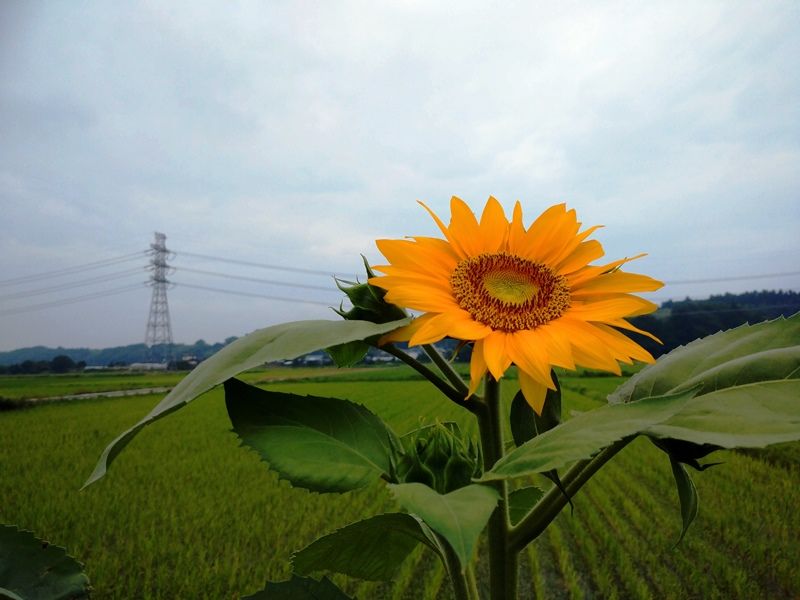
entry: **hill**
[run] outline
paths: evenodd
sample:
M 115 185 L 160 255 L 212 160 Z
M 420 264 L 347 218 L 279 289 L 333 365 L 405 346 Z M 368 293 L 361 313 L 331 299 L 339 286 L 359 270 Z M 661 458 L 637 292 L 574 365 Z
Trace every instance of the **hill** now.
M 631 319 L 634 325 L 652 333 L 664 342 L 663 347 L 645 337 L 634 334 L 635 339 L 656 356 L 699 338 L 746 323 L 754 323 L 800 312 L 800 293 L 793 291 L 754 291 L 738 294 L 715 295 L 703 300 L 695 300 L 688 298 L 681 301 L 670 301 L 663 303 L 656 313 Z

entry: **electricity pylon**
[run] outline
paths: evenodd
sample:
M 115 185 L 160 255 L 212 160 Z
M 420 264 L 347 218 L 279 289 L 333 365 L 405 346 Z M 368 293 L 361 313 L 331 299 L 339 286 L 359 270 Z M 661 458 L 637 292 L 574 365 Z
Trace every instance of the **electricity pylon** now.
M 149 284 L 152 288 L 150 309 L 145 338 L 145 344 L 149 346 L 151 359 L 157 362 L 166 362 L 170 357 L 173 341 L 167 295 L 169 265 L 167 263 L 169 252 L 166 247 L 166 234 L 155 232 L 155 241 L 151 244 L 152 256 L 150 263 L 151 276 Z

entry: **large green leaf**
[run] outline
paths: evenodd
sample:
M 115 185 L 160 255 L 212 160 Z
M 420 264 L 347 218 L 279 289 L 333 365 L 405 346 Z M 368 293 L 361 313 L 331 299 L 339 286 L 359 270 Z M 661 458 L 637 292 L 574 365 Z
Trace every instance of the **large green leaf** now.
M 700 339 L 674 350 L 634 376 L 608 397 L 611 403 L 633 402 L 643 396 L 676 392 L 696 385 L 700 388 L 696 397 L 672 417 L 649 428 L 647 433 L 658 438 L 680 440 L 704 446 L 735 447 L 758 447 L 800 439 L 800 313 L 786 319 L 782 318 L 753 325 L 745 325 Z
M 800 440 L 800 380 L 792 379 L 748 384 L 719 390 L 695 398 L 674 415 L 662 422 L 648 428 L 646 433 L 657 437 L 683 440 L 697 444 L 709 444 L 725 448 L 744 447 L 762 447 L 772 444 Z
M 698 397 L 716 390 L 758 382 L 800 378 L 800 313 L 788 318 L 781 318 L 752 325 L 745 325 L 696 340 L 659 358 L 656 363 L 647 367 L 632 377 L 609 396 L 609 403 L 631 402 L 642 398 L 666 394 L 700 385 Z
M 269 465 L 295 486 L 321 492 L 343 492 L 361 487 L 383 476 L 388 479 L 392 470 L 393 449 L 400 446 L 399 438 L 375 415 L 361 405 L 342 399 L 300 395 L 263 390 L 231 378 L 224 383 L 227 409 L 235 431 L 244 444 L 256 450 Z
M 281 582 L 268 582 L 263 590 L 251 595 L 245 596 L 240 600 L 353 600 L 328 579 L 324 577 L 319 581 L 310 578 L 300 577 L 293 575 L 290 580 Z
M 510 478 L 545 472 L 562 467 L 576 460 L 587 458 L 616 441 L 635 435 L 667 419 L 679 411 L 694 395 L 696 390 L 692 389 L 672 395 L 650 398 L 627 404 L 608 405 L 580 414 L 523 444 L 499 460 L 492 469 L 483 475 L 482 481 Z
M 236 340 L 199 365 L 189 374 L 145 417 L 110 443 L 103 452 L 93 472 L 83 487 L 103 477 L 112 461 L 142 428 L 178 409 L 197 397 L 243 371 L 272 361 L 291 359 L 316 350 L 367 338 L 388 332 L 408 323 L 409 318 L 381 324 L 364 321 L 327 321 L 323 320 L 291 322 L 261 329 Z
M 346 526 L 313 542 L 293 556 L 292 562 L 295 573 L 306 574 L 320 570 L 328 570 L 367 580 L 392 580 L 406 557 L 422 542 L 441 556 L 443 552 L 435 535 L 421 519 L 413 515 L 398 513 L 388 513 L 375 516 Z
M 487 486 L 473 484 L 443 495 L 425 485 L 418 483 L 409 483 L 389 486 L 400 504 L 411 513 L 418 516 L 448 542 L 458 557 L 463 571 L 469 563 L 478 537 L 484 528 L 496 505 L 499 497 L 497 491 Z
M 83 572 L 81 564 L 67 554 L 64 548 L 51 545 L 35 537 L 32 532 L 18 529 L 16 526 L 0 525 L 0 598 L 10 598 L 14 600 L 76 600 L 89 597 L 90 586 L 88 578 Z

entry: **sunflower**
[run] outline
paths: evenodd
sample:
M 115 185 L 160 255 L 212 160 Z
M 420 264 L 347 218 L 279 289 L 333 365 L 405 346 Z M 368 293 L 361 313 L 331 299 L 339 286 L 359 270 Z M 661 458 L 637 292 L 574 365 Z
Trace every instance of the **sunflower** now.
M 664 284 L 650 277 L 621 271 L 620 266 L 643 255 L 599 265 L 588 264 L 605 255 L 600 242 L 587 239 L 599 226 L 582 230 L 574 210 L 561 203 L 547 209 L 528 228 L 524 227 L 521 204 L 516 202 L 510 223 L 497 199 L 489 197 L 479 221 L 463 200 L 453 196 L 449 227 L 421 201 L 446 238 L 416 237 L 400 240 L 378 240 L 376 245 L 390 264 L 373 267 L 384 275 L 368 279 L 371 284 L 386 290 L 385 301 L 424 313 L 408 325 L 388 334 L 380 342 L 406 341 L 411 345 L 429 344 L 450 337 L 474 343 L 470 368 L 470 394 L 474 394 L 487 371 L 498 381 L 513 362 L 517 367 L 521 391 L 532 408 L 540 415 L 548 388 L 555 389 L 551 374 L 552 365 L 574 370 L 577 365 L 620 374 L 619 362 L 654 362 L 651 355 L 619 330 L 629 330 L 658 339 L 626 322 L 626 318 L 649 313 L 658 306 L 631 293 L 657 290 Z

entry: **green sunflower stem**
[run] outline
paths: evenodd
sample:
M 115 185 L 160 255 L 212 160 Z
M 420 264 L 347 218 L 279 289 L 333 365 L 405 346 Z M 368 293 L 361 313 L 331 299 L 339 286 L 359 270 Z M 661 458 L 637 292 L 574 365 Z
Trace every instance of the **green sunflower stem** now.
M 459 404 L 463 404 L 462 397 L 455 388 L 426 366 L 415 359 L 392 344 L 384 344 L 380 349 L 397 358 L 415 370 L 426 378 L 446 396 L 452 401 Z
M 497 481 L 493 483 L 500 496 L 500 500 L 489 521 L 488 527 L 489 547 L 490 587 L 492 600 L 516 600 L 517 584 L 518 562 L 517 551 L 513 550 L 509 541 L 509 536 L 511 527 L 508 509 L 508 487 L 506 481 Z M 501 415 L 500 383 L 488 373 L 485 380 L 485 410 L 477 413 L 483 453 L 484 469 L 489 470 L 503 456 L 504 448 Z
M 550 490 L 522 520 L 510 530 L 508 539 L 512 552 L 518 553 L 539 536 L 555 518 L 570 500 L 595 473 L 635 438 L 631 437 L 620 440 L 605 448 L 593 458 L 577 462 L 562 478 L 563 491 L 554 485 Z
M 437 366 L 444 376 L 457 390 L 463 394 L 466 399 L 469 391 L 468 387 L 460 376 L 455 370 L 450 363 L 438 351 L 432 344 L 425 344 L 421 346 L 425 352 L 432 361 Z
M 463 408 L 477 414 L 483 407 L 483 403 L 475 395 L 467 397 L 468 389 L 460 377 L 436 350 L 431 347 L 434 353 L 446 366 L 447 370 L 438 364 L 440 363 L 431 357 L 434 362 L 441 370 L 447 381 L 423 364 L 408 354 L 392 344 L 385 344 L 379 348 L 397 358 L 415 370 L 427 379 L 449 399 Z M 459 382 L 459 386 L 455 386 L 455 379 Z

